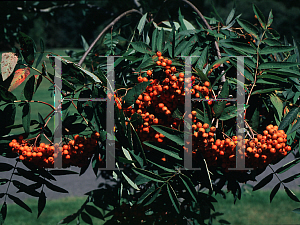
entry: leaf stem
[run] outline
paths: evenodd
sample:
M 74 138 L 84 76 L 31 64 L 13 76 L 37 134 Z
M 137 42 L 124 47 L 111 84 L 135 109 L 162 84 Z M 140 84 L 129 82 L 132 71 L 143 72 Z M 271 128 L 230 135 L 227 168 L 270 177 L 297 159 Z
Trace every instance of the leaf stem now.
M 270 167 L 273 173 L 284 187 L 287 187 L 285 185 L 278 176 L 276 172 L 275 174 L 275 171 L 274 170 L 270 165 L 271 164 L 267 165 Z
M 7 195 L 12 179 L 13 175 L 17 165 L 18 161 L 17 160 L 13 169 L 13 171 L 10 178 L 8 186 L 6 190 L 4 202 L 6 202 Z

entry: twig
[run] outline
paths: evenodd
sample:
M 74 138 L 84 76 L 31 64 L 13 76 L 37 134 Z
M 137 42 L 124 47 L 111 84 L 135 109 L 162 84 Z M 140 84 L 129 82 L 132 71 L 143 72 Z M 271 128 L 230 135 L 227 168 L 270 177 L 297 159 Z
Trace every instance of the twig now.
M 199 15 L 205 24 L 208 29 L 211 30 L 212 30 L 211 26 L 209 25 L 207 21 L 204 17 L 202 13 L 198 10 L 199 9 L 192 4 L 192 3 L 187 0 L 181 0 L 186 3 L 193 8 L 195 12 Z M 215 41 L 215 47 L 217 51 L 218 58 L 221 59 L 221 55 L 218 43 L 219 42 Z M 225 82 L 225 75 L 221 77 L 221 81 L 224 82 Z M 220 66 L 222 69 L 223 65 L 223 64 L 221 64 Z
M 6 190 L 4 202 L 6 203 L 6 199 L 8 191 L 9 188 L 12 181 L 12 178 L 15 170 L 18 163 L 18 161 L 16 161 L 16 162 L 11 175 L 8 186 Z
M 247 121 L 244 121 L 246 125 L 249 129 L 252 135 L 251 137 L 254 138 L 254 134 L 253 130 L 250 126 Z
M 259 59 L 259 50 L 260 44 L 266 31 L 264 31 L 260 39 L 259 43 L 257 47 L 257 60 L 255 74 L 255 78 L 252 86 L 247 99 L 246 104 L 247 106 L 250 99 L 253 89 L 256 83 L 258 72 L 258 68 L 259 64 L 258 66 L 259 62 L 258 63 Z M 247 108 L 245 111 L 245 115 L 247 110 Z
M 50 82 L 53 84 L 55 83 L 51 80 L 51 79 L 46 76 L 40 71 L 34 67 L 26 64 L 21 64 L 19 65 L 23 65 L 30 68 L 31 69 L 35 70 L 37 72 Z
M 128 14 L 133 13 L 137 13 L 141 15 L 143 14 L 139 11 L 135 9 L 131 9 L 123 13 L 116 18 L 109 24 L 105 27 L 94 41 L 89 47 L 87 51 L 84 54 L 77 65 L 81 66 L 87 56 L 91 50 L 97 42 L 107 30 L 123 17 L 127 15 Z
M 275 174 L 275 175 L 278 179 L 280 182 L 281 183 L 282 183 L 284 187 L 286 187 L 279 177 L 278 177 L 277 173 L 275 173 L 275 172 L 271 166 L 270 167 L 270 163 L 268 166 L 269 166 L 273 173 L 274 174 Z

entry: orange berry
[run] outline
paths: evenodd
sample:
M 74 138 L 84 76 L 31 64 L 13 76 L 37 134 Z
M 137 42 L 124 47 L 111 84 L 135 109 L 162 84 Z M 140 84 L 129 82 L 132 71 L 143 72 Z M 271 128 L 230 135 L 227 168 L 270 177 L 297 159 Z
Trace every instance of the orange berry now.
M 164 104 L 162 103 L 160 103 L 158 104 L 159 108 L 163 108 L 164 106 Z
M 163 143 L 163 139 L 159 138 L 156 140 L 161 143 L 162 141 Z
M 148 76 L 151 76 L 152 75 L 152 71 L 150 70 L 148 70 L 147 73 Z
M 211 127 L 210 130 L 212 132 L 216 132 L 216 127 Z
M 275 131 L 273 128 L 269 130 L 269 134 L 272 135 L 276 133 L 276 129 Z
M 287 151 L 291 151 L 291 147 L 290 146 L 286 146 L 285 149 Z
M 235 145 L 233 141 L 232 140 L 229 144 L 229 145 L 231 148 L 235 147 Z
M 207 138 L 208 136 L 208 134 L 207 133 L 203 133 L 202 136 L 203 138 Z
M 174 74 L 171 78 L 172 81 L 177 81 L 177 78 Z
M 267 126 L 266 129 L 266 130 L 270 131 L 269 130 L 273 128 L 273 125 L 271 124 Z
M 157 51 L 156 54 L 158 57 L 162 56 L 162 53 L 159 51 Z
M 172 60 L 168 60 L 166 63 L 168 64 L 166 65 L 171 65 L 172 64 Z
M 157 118 L 155 118 L 154 120 L 153 118 L 153 123 L 155 124 L 159 124 L 157 123 L 159 122 Z
M 205 123 L 204 122 L 203 127 L 204 129 L 208 129 L 209 128 L 209 124 Z
M 25 157 L 22 155 L 20 155 L 19 158 L 21 160 L 25 160 Z
M 226 144 L 229 144 L 231 142 L 230 138 L 226 138 L 225 141 Z
M 40 143 L 39 147 L 44 148 L 45 148 L 45 143 Z
M 197 112 L 195 111 L 193 111 L 191 112 L 193 116 L 196 116 Z
M 144 101 L 150 101 L 151 99 L 151 97 L 149 96 L 144 96 Z
M 260 134 L 258 134 L 257 137 L 258 140 L 261 140 L 262 139 L 262 135 Z
M 156 61 L 156 63 L 159 67 L 161 65 L 161 61 Z
M 253 150 L 251 147 L 248 147 L 246 150 L 251 153 Z
M 167 65 L 164 61 L 163 63 L 162 61 L 161 66 L 165 67 Z
M 209 81 L 205 81 L 204 84 L 204 86 L 209 87 L 210 86 L 210 82 Z
M 159 135 L 160 138 L 164 138 L 165 137 L 161 132 Z
M 137 79 L 139 83 L 143 82 L 143 79 L 140 75 Z

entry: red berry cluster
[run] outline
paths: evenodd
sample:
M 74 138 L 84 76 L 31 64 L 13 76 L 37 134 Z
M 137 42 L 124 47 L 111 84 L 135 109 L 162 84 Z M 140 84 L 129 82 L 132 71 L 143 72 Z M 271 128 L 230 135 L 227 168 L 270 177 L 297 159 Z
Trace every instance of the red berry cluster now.
M 156 62 L 157 66 L 161 67 L 164 75 L 161 79 L 155 78 L 152 70 L 148 70 L 145 77 L 139 76 L 137 79 L 139 83 L 151 81 L 150 85 L 148 85 L 145 91 L 139 96 L 135 103 L 135 107 L 130 107 L 122 109 L 129 118 L 136 112 L 141 115 L 143 120 L 143 124 L 136 127 L 136 130 L 142 142 L 146 140 L 153 141 L 164 142 L 164 135 L 158 133 L 149 126 L 154 125 L 161 125 L 178 129 L 179 127 L 183 128 L 183 119 L 172 118 L 172 114 L 177 107 L 184 107 L 185 100 L 184 79 L 185 75 L 181 72 L 177 72 L 176 66 L 172 66 L 172 60 L 162 57 L 161 52 L 157 52 L 158 59 Z M 194 97 L 199 98 L 201 93 L 207 99 L 209 99 L 210 91 L 208 88 L 211 84 L 207 81 L 203 82 L 197 80 L 195 76 L 191 76 L 191 80 L 189 82 L 192 88 L 191 93 Z M 211 105 L 213 101 L 208 101 L 209 105 Z M 118 105 L 119 108 L 119 99 L 117 99 Z
M 246 139 L 243 141 L 241 136 L 234 136 L 231 138 L 227 138 L 223 140 L 218 139 L 215 141 L 213 137 L 216 128 L 212 126 L 207 134 L 204 130 L 208 128 L 208 124 L 202 124 L 198 121 L 197 125 L 193 125 L 194 132 L 193 137 L 193 156 L 196 161 L 200 153 L 206 159 L 208 166 L 222 166 L 227 172 L 229 168 L 234 168 L 236 164 L 236 157 L 245 158 L 245 164 L 246 168 L 264 168 L 269 164 L 285 156 L 291 150 L 290 146 L 286 145 L 287 140 L 287 136 L 283 130 L 278 130 L 278 126 L 268 125 L 263 133 L 256 135 L 256 137 L 252 139 Z
M 269 125 L 263 135 L 258 135 L 254 139 L 248 140 L 247 139 L 243 142 L 239 141 L 240 137 L 227 138 L 223 140 L 215 139 L 216 128 L 200 122 L 196 116 L 196 110 L 187 116 L 193 121 L 193 150 L 194 160 L 200 152 L 205 158 L 209 166 L 221 166 L 226 170 L 231 167 L 235 167 L 236 159 L 236 147 L 238 144 L 238 157 L 245 157 L 246 167 L 251 168 L 262 168 L 285 155 L 291 150 L 291 146 L 286 146 L 286 134 L 282 131 L 278 131 L 278 127 Z M 159 51 L 157 53 L 158 60 L 156 62 L 157 66 L 161 67 L 164 75 L 158 79 L 151 69 L 147 71 L 144 77 L 140 76 L 137 78 L 138 82 L 144 82 L 151 81 L 144 92 L 137 99 L 134 107 L 124 108 L 122 109 L 126 115 L 131 119 L 132 114 L 137 113 L 141 115 L 143 120 L 143 124 L 136 127 L 136 130 L 142 142 L 146 140 L 149 141 L 156 141 L 166 143 L 170 141 L 164 139 L 164 135 L 156 132 L 150 125 L 161 125 L 175 129 L 183 129 L 183 118 L 179 119 L 171 117 L 176 108 L 184 107 L 186 90 L 184 90 L 185 75 L 181 72 L 177 72 L 176 66 L 172 66 L 172 60 L 164 58 Z M 191 84 L 191 95 L 196 98 L 203 97 L 208 99 L 212 96 L 210 88 L 210 82 L 207 81 L 203 82 L 191 75 L 191 80 L 187 82 Z M 118 101 L 118 107 L 122 108 L 121 101 Z M 246 150 L 243 155 L 241 146 Z M 213 104 L 212 101 L 208 101 L 209 106 Z
M 57 146 L 58 150 L 62 155 L 62 162 L 64 168 L 72 166 L 76 166 L 81 167 L 87 164 L 94 153 L 95 148 L 97 145 L 97 140 L 99 136 L 99 133 L 95 133 L 88 137 L 81 137 L 78 135 L 74 135 L 74 140 L 70 140 L 69 143 L 60 147 Z M 30 144 L 20 136 L 18 140 L 14 139 L 8 144 L 12 148 L 12 152 L 19 154 L 19 159 L 28 161 L 33 163 L 40 167 L 47 168 L 53 168 L 54 161 L 57 156 L 57 154 L 55 150 L 55 146 L 51 146 L 45 143 L 41 143 L 37 146 Z

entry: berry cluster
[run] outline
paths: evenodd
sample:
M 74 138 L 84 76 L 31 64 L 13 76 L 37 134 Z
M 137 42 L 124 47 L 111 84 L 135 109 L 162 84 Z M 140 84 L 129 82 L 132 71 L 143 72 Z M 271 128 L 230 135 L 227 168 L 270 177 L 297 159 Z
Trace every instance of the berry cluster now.
M 95 148 L 97 145 L 97 138 L 99 137 L 99 133 L 95 133 L 88 137 L 81 137 L 78 135 L 74 135 L 74 140 L 70 140 L 68 144 L 66 144 L 61 147 L 57 146 L 58 150 L 62 155 L 62 162 L 64 168 L 72 166 L 76 166 L 81 167 L 88 163 L 94 152 Z M 57 156 L 56 150 L 56 146 L 51 146 L 45 143 L 41 143 L 37 146 L 30 144 L 20 136 L 18 140 L 14 139 L 8 144 L 12 148 L 12 152 L 19 154 L 19 160 L 26 160 L 35 164 L 40 167 L 47 168 L 53 168 L 54 161 Z
M 144 92 L 139 96 L 135 103 L 135 106 L 122 109 L 129 118 L 135 113 L 141 114 L 143 120 L 143 124 L 136 126 L 136 130 L 142 142 L 146 140 L 167 143 L 170 141 L 164 139 L 164 135 L 156 132 L 151 126 L 157 124 L 179 130 L 183 130 L 183 117 L 179 119 L 171 116 L 178 107 L 184 109 L 185 98 L 185 94 L 188 89 L 184 90 L 185 75 L 181 72 L 177 72 L 176 66 L 172 66 L 172 60 L 167 59 L 162 56 L 160 51 L 156 53 L 158 59 L 155 64 L 163 70 L 156 72 L 149 70 L 146 72 L 146 76 L 137 78 L 138 82 L 144 82 L 151 81 Z M 188 117 L 192 120 L 193 138 L 193 153 L 194 159 L 197 159 L 197 155 L 203 155 L 207 161 L 209 166 L 220 166 L 227 170 L 231 167 L 235 167 L 236 159 L 236 147 L 238 144 L 238 157 L 245 157 L 246 167 L 251 168 L 262 168 L 274 161 L 279 159 L 287 154 L 292 148 L 286 145 L 286 134 L 276 126 L 269 125 L 262 135 L 258 134 L 254 139 L 241 141 L 241 137 L 226 138 L 225 140 L 216 139 L 215 135 L 216 127 L 209 127 L 207 123 L 202 124 L 196 117 L 197 112 L 193 111 Z M 191 88 L 191 95 L 196 98 L 203 97 L 208 100 L 212 95 L 210 88 L 210 82 L 206 81 L 202 81 L 191 75 L 191 80 L 187 80 Z M 120 104 L 122 99 L 118 97 L 118 108 L 122 108 Z M 211 101 L 207 101 L 210 106 L 214 103 Z
M 204 132 L 209 128 L 208 124 L 202 124 L 198 121 L 197 125 L 193 125 L 193 157 L 196 161 L 201 154 L 206 159 L 208 166 L 220 166 L 224 168 L 227 173 L 228 168 L 234 168 L 236 164 L 236 157 L 245 158 L 245 164 L 246 168 L 264 168 L 269 164 L 285 156 L 291 150 L 290 146 L 286 145 L 287 140 L 287 136 L 283 130 L 278 130 L 278 126 L 268 125 L 262 134 L 258 134 L 254 139 L 246 139 L 243 141 L 241 136 L 234 136 L 231 138 L 227 138 L 224 140 L 217 139 L 216 142 L 213 137 L 216 130 L 216 127 L 211 127 L 208 133 Z
M 172 60 L 162 57 L 161 52 L 157 52 L 158 59 L 156 62 L 157 66 L 162 67 L 162 72 L 154 74 L 152 70 L 147 71 L 145 77 L 139 76 L 137 79 L 139 83 L 151 81 L 144 92 L 139 96 L 135 103 L 135 107 L 124 108 L 123 110 L 128 117 L 131 118 L 132 114 L 137 113 L 141 115 L 143 120 L 143 124 L 136 127 L 136 130 L 142 142 L 143 141 L 147 140 L 152 141 L 164 142 L 164 135 L 158 133 L 151 128 L 151 125 L 162 125 L 176 129 L 183 128 L 183 119 L 173 118 L 172 115 L 176 108 L 184 107 L 185 100 L 184 79 L 185 76 L 183 72 L 178 73 L 176 67 L 172 65 Z M 207 81 L 204 82 L 197 80 L 195 76 L 191 76 L 191 80 L 187 82 L 191 85 L 191 96 L 198 98 L 202 96 L 209 100 L 210 91 L 208 88 L 211 84 Z M 121 98 L 116 98 L 119 109 L 120 107 Z M 208 101 L 208 105 L 212 105 L 212 101 Z

